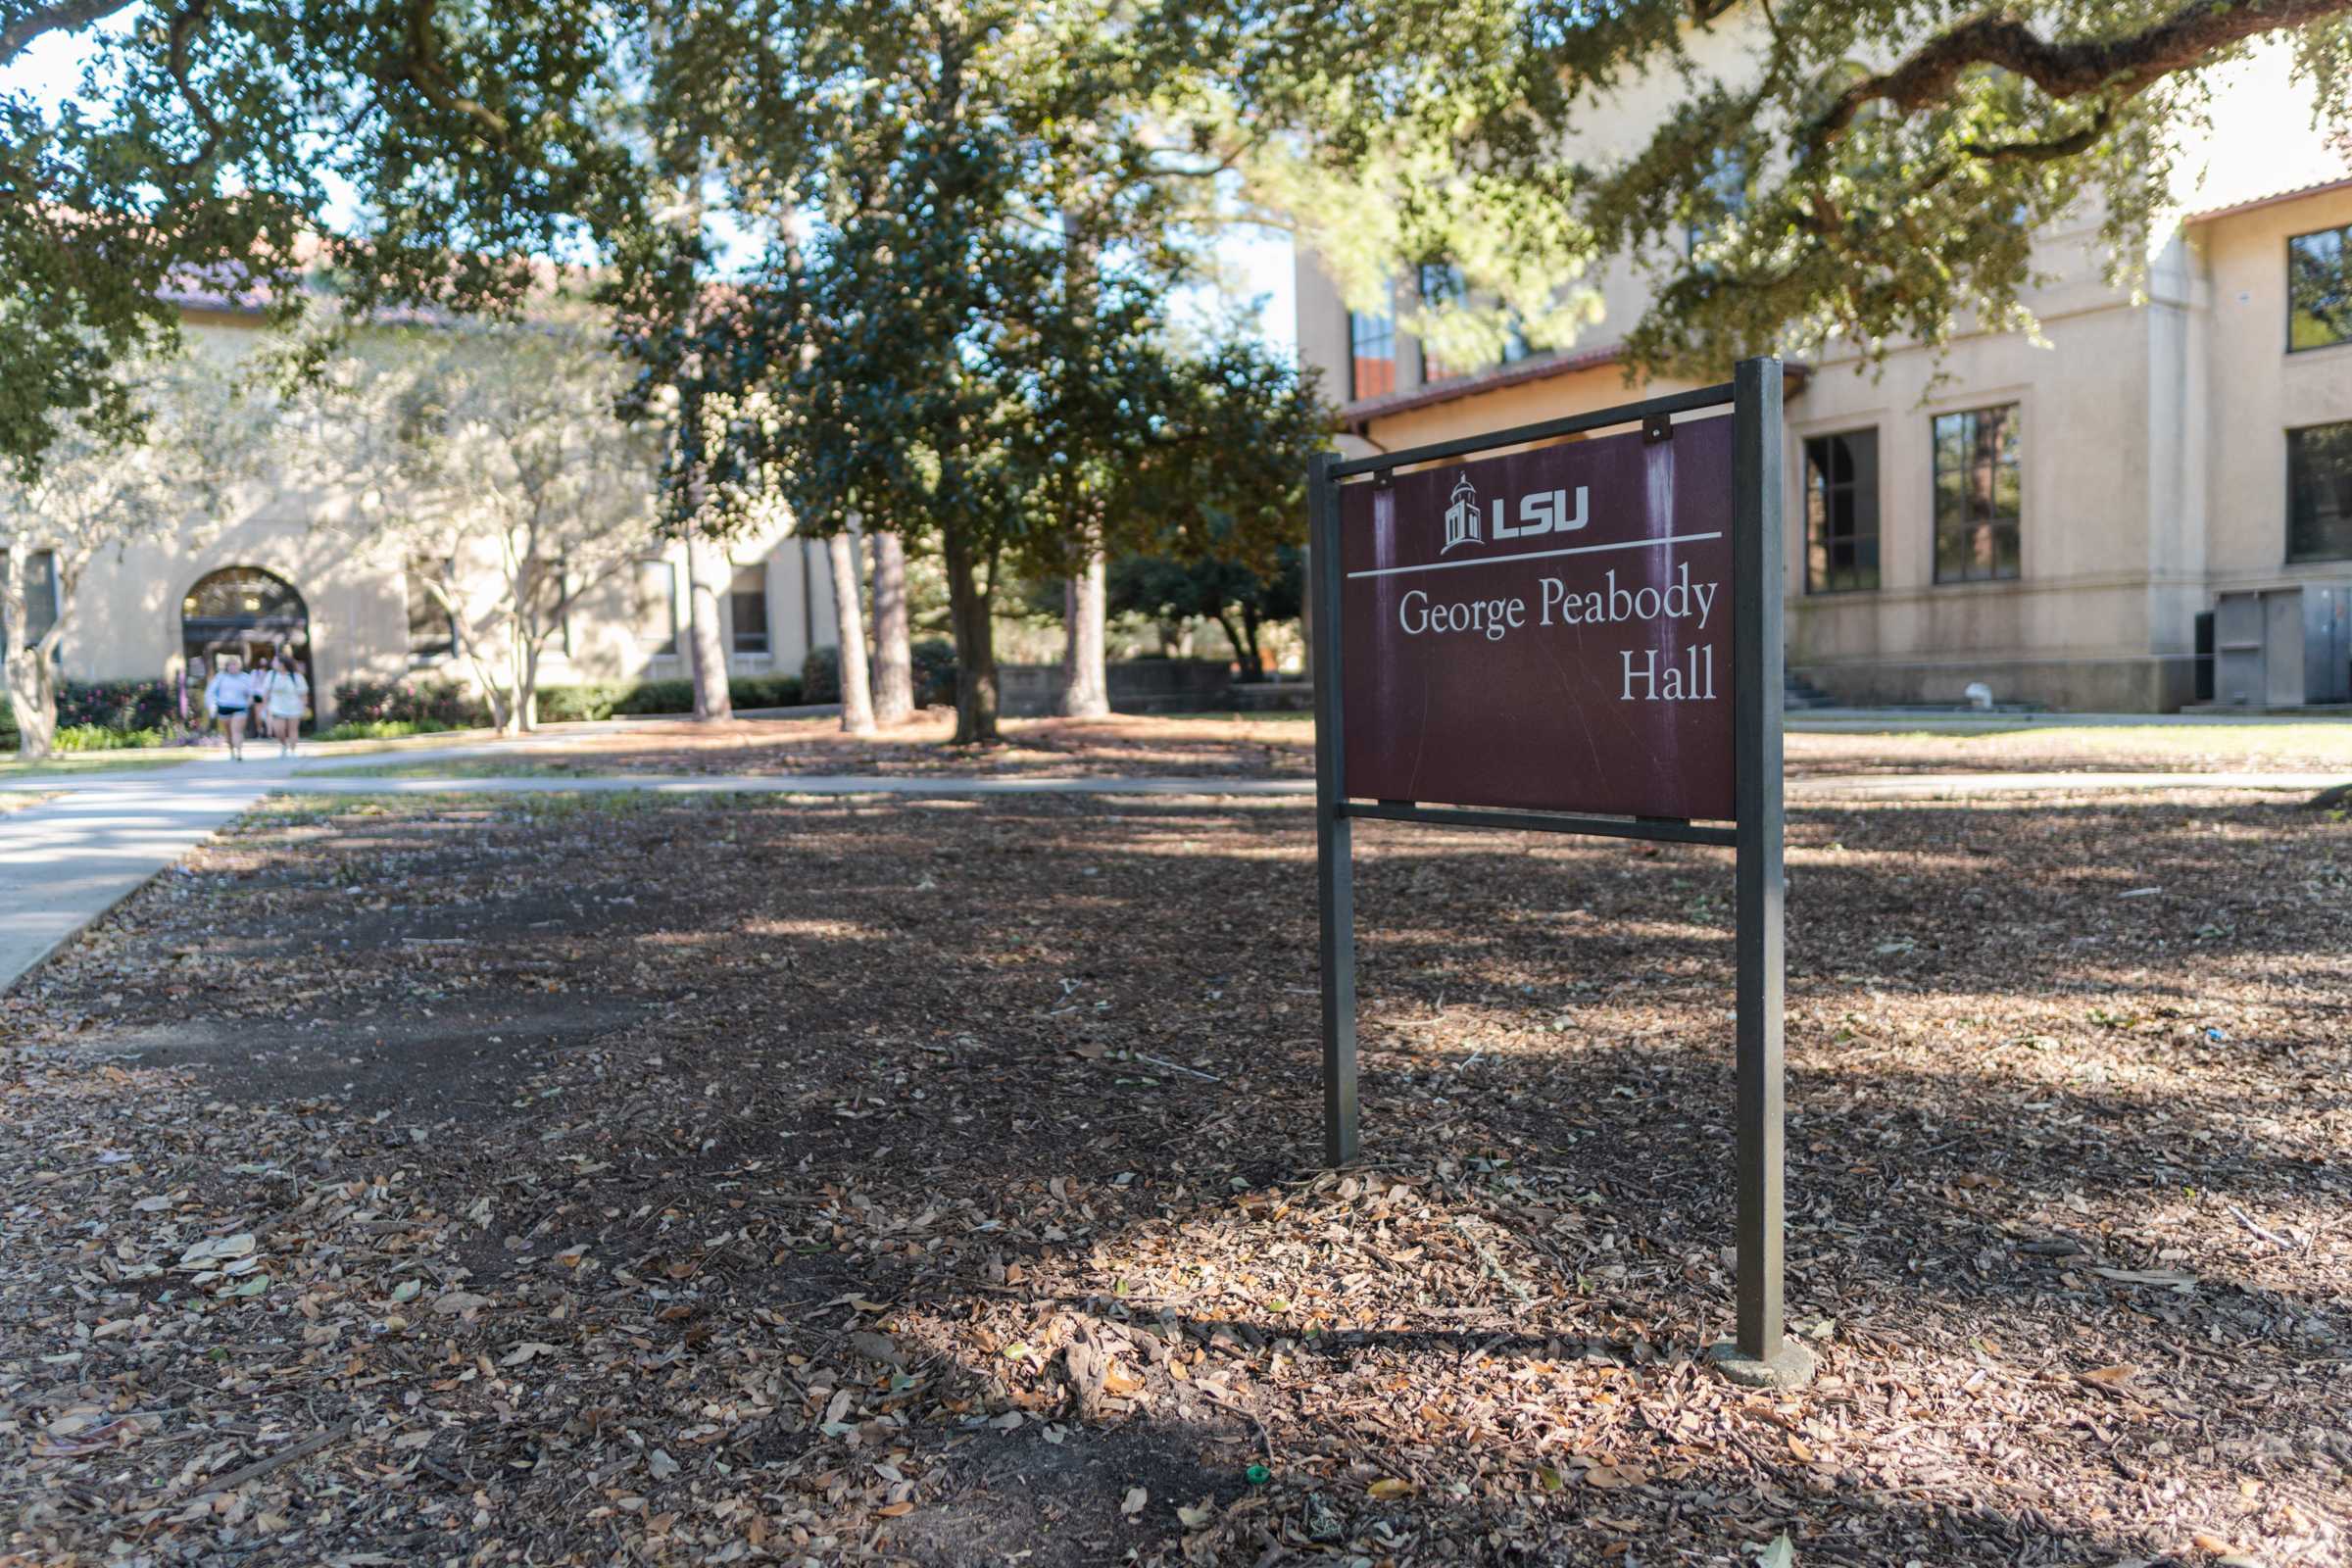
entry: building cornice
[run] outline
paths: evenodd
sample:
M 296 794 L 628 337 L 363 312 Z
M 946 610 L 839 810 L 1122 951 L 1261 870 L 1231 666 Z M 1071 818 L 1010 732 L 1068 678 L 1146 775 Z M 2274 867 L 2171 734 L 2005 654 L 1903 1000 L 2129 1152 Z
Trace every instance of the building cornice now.
M 2352 177 L 2345 177 L 2276 192 L 2224 206 L 2184 213 L 2180 220 L 2183 224 L 2196 224 L 2232 217 L 2304 199 L 2352 190 Z
M 1504 365 L 1409 391 L 1348 403 L 1341 409 L 1337 428 L 1360 436 L 1367 435 L 1371 421 L 1509 388 L 1625 363 L 1623 345 L 1609 345 L 1578 353 Z M 1812 368 L 1801 362 L 1790 361 L 1784 366 L 1791 393 L 1801 389 Z

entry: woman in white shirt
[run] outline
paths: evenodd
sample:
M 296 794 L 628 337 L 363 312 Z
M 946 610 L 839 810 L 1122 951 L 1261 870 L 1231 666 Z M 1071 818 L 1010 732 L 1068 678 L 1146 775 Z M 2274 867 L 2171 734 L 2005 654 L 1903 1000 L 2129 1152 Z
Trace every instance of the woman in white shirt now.
M 281 651 L 273 659 L 270 665 L 259 678 L 255 700 L 267 720 L 270 734 L 281 745 L 281 758 L 293 755 L 302 717 L 308 707 L 309 689 L 307 679 L 289 657 Z
M 241 761 L 245 730 L 254 688 L 253 678 L 243 671 L 240 658 L 225 654 L 220 658 L 217 671 L 208 682 L 205 691 L 206 706 L 220 723 L 228 743 L 232 760 Z

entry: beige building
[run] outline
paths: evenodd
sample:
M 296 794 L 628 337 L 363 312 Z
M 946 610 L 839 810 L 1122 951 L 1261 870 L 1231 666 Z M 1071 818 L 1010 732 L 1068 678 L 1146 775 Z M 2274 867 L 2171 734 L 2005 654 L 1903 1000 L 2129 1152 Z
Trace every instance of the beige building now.
M 470 667 L 457 656 L 448 619 L 396 554 L 363 555 L 340 524 L 355 497 L 304 473 L 280 471 L 270 482 L 240 486 L 224 514 L 191 515 L 184 529 L 103 555 L 86 569 L 60 650 L 63 677 L 74 681 L 163 679 L 176 683 L 194 661 L 234 653 L 248 660 L 269 649 L 289 645 L 305 657 L 321 726 L 334 723 L 334 689 L 343 682 L 449 679 L 470 684 Z M 540 684 L 679 679 L 691 674 L 684 549 L 653 538 L 619 572 L 584 593 L 545 656 Z M 786 532 L 737 544 L 730 552 L 729 591 L 720 598 L 721 631 L 732 676 L 797 675 L 809 649 L 838 642 L 825 544 Z M 198 350 L 238 353 L 260 319 L 224 301 L 190 302 L 185 319 Z M 478 591 L 496 594 L 497 573 L 485 564 Z
M 1790 371 L 1787 399 L 1788 640 L 1789 672 L 1846 703 L 1954 703 L 1981 681 L 2000 700 L 2078 710 L 2171 711 L 2198 700 L 2200 621 L 2226 593 L 2352 583 L 2352 167 L 2310 128 L 2308 96 L 2289 89 L 2281 57 L 2267 53 L 2229 80 L 2176 214 L 2157 238 L 2143 299 L 2105 282 L 2093 218 L 2037 238 L 2036 265 L 2051 279 L 2028 297 L 2047 339 L 1963 331 L 1942 356 L 1899 348 L 1875 377 L 1839 346 Z M 1443 267 L 1396 280 L 1391 310 L 1352 313 L 1310 254 L 1299 256 L 1298 354 L 1344 401 L 1344 446 L 1352 457 L 1556 417 L 1673 390 L 1686 383 L 1630 381 L 1615 344 L 1646 304 L 1642 278 L 1620 265 L 1598 277 L 1602 318 L 1577 345 L 1470 370 L 1435 366 L 1396 318 L 1421 290 L 1452 286 Z M 1634 85 L 1589 137 L 1598 147 L 1637 146 L 1675 83 Z M 1701 53 L 1746 48 L 1739 29 L 1725 29 Z

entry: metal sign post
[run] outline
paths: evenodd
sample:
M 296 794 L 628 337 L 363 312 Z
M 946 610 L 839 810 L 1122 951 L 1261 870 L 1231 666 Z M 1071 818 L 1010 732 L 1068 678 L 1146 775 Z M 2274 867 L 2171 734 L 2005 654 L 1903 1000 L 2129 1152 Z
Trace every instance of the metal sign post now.
M 1309 472 L 1325 1149 L 1332 1166 L 1356 1160 L 1358 1128 L 1351 821 L 1360 818 L 1723 846 L 1736 850 L 1737 1339 L 1711 1352 L 1728 1378 L 1752 1387 L 1795 1387 L 1812 1376 L 1812 1356 L 1783 1335 L 1782 368 L 1778 359 L 1742 361 L 1730 383 L 1480 436 L 1348 461 L 1318 455 Z M 1535 444 L 1630 425 L 1640 431 L 1549 446 Z M 1430 466 L 1506 449 L 1507 455 L 1440 469 Z M 1730 419 L 1673 419 L 1730 406 Z

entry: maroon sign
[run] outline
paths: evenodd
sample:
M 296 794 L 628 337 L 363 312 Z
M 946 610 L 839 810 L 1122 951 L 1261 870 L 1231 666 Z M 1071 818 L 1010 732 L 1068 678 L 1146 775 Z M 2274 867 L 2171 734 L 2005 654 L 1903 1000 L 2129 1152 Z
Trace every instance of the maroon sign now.
M 1732 484 L 1732 418 L 1678 422 L 1670 439 L 1652 442 L 1637 431 L 1347 485 L 1341 489 L 1344 780 L 1348 797 L 1703 819 L 1734 816 Z

